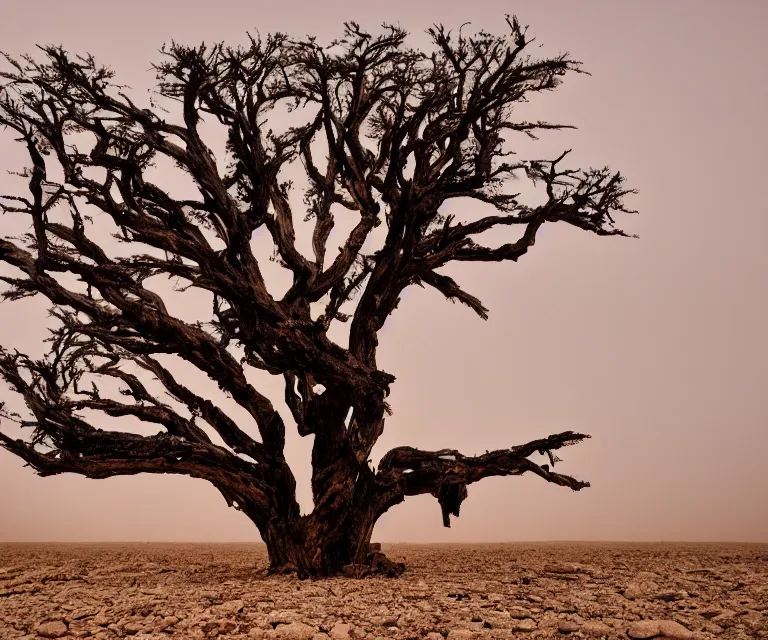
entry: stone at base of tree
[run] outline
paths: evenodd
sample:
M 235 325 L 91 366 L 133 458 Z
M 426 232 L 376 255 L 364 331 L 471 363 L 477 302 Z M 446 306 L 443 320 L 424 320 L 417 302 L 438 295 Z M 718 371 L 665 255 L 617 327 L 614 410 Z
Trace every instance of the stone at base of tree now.
M 395 563 L 378 550 L 369 554 L 367 564 L 351 564 L 343 566 L 343 576 L 353 578 L 362 578 L 370 576 L 374 576 L 399 577 L 405 570 L 405 565 L 402 563 Z
M 405 565 L 399 562 L 395 562 L 391 560 L 384 554 L 380 552 L 375 552 L 370 554 L 368 559 L 373 574 L 380 575 L 385 575 L 388 577 L 399 577 L 405 570 Z

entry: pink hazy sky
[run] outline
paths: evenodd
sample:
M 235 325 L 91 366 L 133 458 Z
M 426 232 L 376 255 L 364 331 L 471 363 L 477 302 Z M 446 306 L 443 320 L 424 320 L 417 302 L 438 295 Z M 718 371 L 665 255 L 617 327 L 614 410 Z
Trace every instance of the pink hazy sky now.
M 334 38 L 348 19 L 372 31 L 382 22 L 398 23 L 410 31 L 415 45 L 425 43 L 424 30 L 436 22 L 499 32 L 505 13 L 516 13 L 549 54 L 568 50 L 593 75 L 568 78 L 559 91 L 546 95 L 534 116 L 578 125 L 578 130 L 543 136 L 536 157 L 550 157 L 573 146 L 575 163 L 620 169 L 640 193 L 629 203 L 641 213 L 621 223 L 640 240 L 599 238 L 565 226 L 546 227 L 534 249 L 517 264 L 466 265 L 450 272 L 492 311 L 487 323 L 429 290 L 411 289 L 381 335 L 380 366 L 398 376 L 390 400 L 395 412 L 374 452 L 374 458 L 400 443 L 425 448 L 455 447 L 469 454 L 509 446 L 570 428 L 592 434 L 593 439 L 563 452 L 563 472 L 592 481 L 592 488 L 576 494 L 533 477 L 489 479 L 469 487 L 469 497 L 450 530 L 442 528 L 438 503 L 428 496 L 410 499 L 381 518 L 373 537 L 381 541 L 646 540 L 768 541 L 768 395 L 767 208 L 762 188 L 768 135 L 768 84 L 766 80 L 768 3 L 760 1 L 518 2 L 479 0 L 470 3 L 391 1 L 379 3 L 283 1 L 279 2 L 113 2 L 41 0 L 5 3 L 0 24 L 1 48 L 13 54 L 33 51 L 35 44 L 60 43 L 72 51 L 93 53 L 139 94 L 154 81 L 149 67 L 163 41 L 244 43 L 246 30 Z M 9 453 L 0 450 L 0 541 L 257 541 L 256 528 L 204 481 L 174 476 L 140 476 L 94 481 L 71 475 L 40 479 Z M 32 350 L 43 334 L 42 301 L 0 305 L 1 344 Z M 311 441 L 288 435 L 287 456 L 296 473 L 302 507 L 311 507 L 308 467 Z M 10 184 L 4 170 L 18 168 L 21 157 L 4 136 L 0 188 Z M 280 407 L 281 385 L 274 382 L 265 387 Z

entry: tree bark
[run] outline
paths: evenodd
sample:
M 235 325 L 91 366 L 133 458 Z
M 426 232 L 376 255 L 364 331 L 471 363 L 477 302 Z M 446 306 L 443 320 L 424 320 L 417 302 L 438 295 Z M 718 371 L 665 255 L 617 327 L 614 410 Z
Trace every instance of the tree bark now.
M 290 523 L 271 523 L 262 529 L 262 537 L 267 547 L 270 574 L 286 574 L 295 573 L 299 578 L 320 577 L 343 575 L 350 577 L 365 577 L 371 575 L 399 576 L 405 569 L 404 564 L 391 562 L 380 550 L 380 545 L 371 544 L 371 538 L 377 517 L 369 510 L 362 512 L 356 509 L 351 509 L 344 513 L 337 514 L 335 523 L 327 516 L 321 518 L 317 512 Z

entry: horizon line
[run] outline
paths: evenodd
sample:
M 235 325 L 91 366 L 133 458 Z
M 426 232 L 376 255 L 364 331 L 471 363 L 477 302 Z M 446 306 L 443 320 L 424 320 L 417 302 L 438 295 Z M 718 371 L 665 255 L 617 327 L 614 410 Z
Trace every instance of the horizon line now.
M 702 541 L 690 540 L 578 540 L 560 539 L 558 540 L 527 540 L 451 542 L 447 541 L 434 542 L 380 541 L 384 545 L 443 546 L 504 545 L 547 544 L 627 544 L 650 545 L 654 544 L 727 545 L 745 544 L 754 545 L 768 545 L 768 541 L 736 540 L 706 540 Z M 262 540 L 229 541 L 149 540 L 106 540 L 94 541 L 72 540 L 68 541 L 46 540 L 39 541 L 7 540 L 0 540 L 0 545 L 29 545 L 33 544 L 48 545 L 96 545 L 143 544 L 216 545 L 266 545 Z

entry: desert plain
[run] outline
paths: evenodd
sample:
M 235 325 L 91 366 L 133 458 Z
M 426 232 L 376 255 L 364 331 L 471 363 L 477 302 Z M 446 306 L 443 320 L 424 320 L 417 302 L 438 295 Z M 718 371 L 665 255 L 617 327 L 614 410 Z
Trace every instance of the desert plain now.
M 389 558 L 406 563 L 408 571 L 398 579 L 381 578 L 300 580 L 289 576 L 266 576 L 267 552 L 261 544 L 0 544 L 0 640 L 51 638 L 132 638 L 323 640 L 403 639 L 458 640 L 505 638 L 603 638 L 607 639 L 768 638 L 768 545 L 748 544 L 525 543 L 470 545 L 382 545 Z

